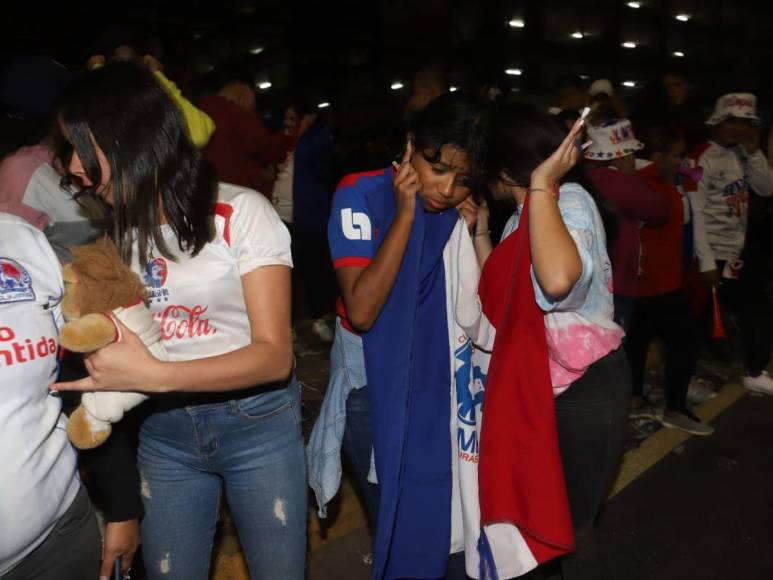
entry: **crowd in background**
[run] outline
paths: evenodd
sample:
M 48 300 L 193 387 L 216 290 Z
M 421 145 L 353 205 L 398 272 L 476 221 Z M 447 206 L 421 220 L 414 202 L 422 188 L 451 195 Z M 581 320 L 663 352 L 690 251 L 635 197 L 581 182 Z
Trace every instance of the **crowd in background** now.
M 129 236 L 118 250 L 175 258 L 199 273 L 198 284 L 215 279 L 223 307 L 251 319 L 250 329 L 228 320 L 237 341 L 209 352 L 175 351 L 176 362 L 231 353 L 259 335 L 263 343 L 249 354 L 264 367 L 245 375 L 228 374 L 244 360 L 230 359 L 214 370 L 179 367 L 180 392 L 173 409 L 146 417 L 137 412 L 118 425 L 106 445 L 78 455 L 92 499 L 105 515 L 103 552 L 88 543 L 100 534 L 92 527 L 78 530 L 82 553 L 68 553 L 74 576 L 62 576 L 50 563 L 68 551 L 68 546 L 39 543 L 68 518 L 84 522 L 92 509 L 78 483 L 54 485 L 66 505 L 43 506 L 39 530 L 26 529 L 27 545 L 9 547 L 0 539 L 0 576 L 53 578 L 107 576 L 119 554 L 127 571 L 142 538 L 149 577 L 195 578 L 208 559 L 221 481 L 235 517 L 250 569 L 267 577 L 301 578 L 304 566 L 306 485 L 296 485 L 308 462 L 321 513 L 339 484 L 318 458 L 343 449 L 354 467 L 376 541 L 376 566 L 387 575 L 406 571 L 379 550 L 395 530 L 404 532 L 384 459 L 393 451 L 384 439 L 384 419 L 373 415 L 375 377 L 364 375 L 370 349 L 391 347 L 376 324 L 379 312 L 398 312 L 387 295 L 398 279 L 403 255 L 420 260 L 407 243 L 389 259 L 379 256 L 399 221 L 346 196 L 400 191 L 414 198 L 428 179 L 416 163 L 445 163 L 465 193 L 453 204 L 464 218 L 481 270 L 498 246 L 515 239 L 528 190 L 532 224 L 564 224 L 550 249 L 531 248 L 538 306 L 545 313 L 552 383 L 578 557 L 566 557 L 564 578 L 601 578 L 591 530 L 604 487 L 620 461 L 625 425 L 601 432 L 572 413 L 592 398 L 575 400 L 581 384 L 608 405 L 610 426 L 624 413 L 696 435 L 710 436 L 714 429 L 693 414 L 693 405 L 713 397 L 715 390 L 695 379 L 700 359 L 717 360 L 741 367 L 741 383 L 750 390 L 773 395 L 770 375 L 773 262 L 770 255 L 773 179 L 770 142 L 754 96 L 740 91 L 718 96 L 710 111 L 695 102 L 688 77 L 679 69 L 667 68 L 637 99 L 622 101 L 610 80 L 561 79 L 547 113 L 543 101 L 528 109 L 526 95 L 504 94 L 494 86 L 466 88 L 479 110 L 452 93 L 441 63 L 429 63 L 416 71 L 403 112 L 379 138 L 345 143 L 337 139 L 334 112 L 311 105 L 303 95 L 290 95 L 272 120 L 257 114 L 253 79 L 236 65 L 224 65 L 180 91 L 158 60 L 123 46 L 89 60 L 86 71 L 67 71 L 48 59 L 23 58 L 2 70 L 0 100 L 6 113 L 1 130 L 0 211 L 22 219 L 0 226 L 0 255 L 19 249 L 7 239 L 12 227 L 20 231 L 18 243 L 43 245 L 40 234 L 25 230 L 22 221 L 43 233 L 61 264 L 71 260 L 70 248 L 92 241 L 107 227 L 115 229 L 121 211 L 147 237 L 148 245 L 133 246 Z M 76 201 L 61 179 L 74 176 L 80 189 L 100 193 L 94 174 L 109 180 L 135 150 L 156 145 L 129 143 L 110 151 L 82 144 L 84 126 L 100 141 L 121 116 L 98 102 L 123 103 L 109 91 L 113 78 L 138 84 L 125 91 L 153 102 L 164 94 L 176 108 L 148 117 L 148 133 L 170 140 L 171 115 L 182 115 L 185 142 L 176 153 L 195 177 L 163 174 L 163 145 L 147 160 L 167 186 L 215 191 L 215 180 L 235 187 L 218 190 L 217 205 L 231 206 L 213 241 L 204 242 L 202 209 L 184 194 L 161 198 L 166 210 L 179 203 L 177 218 L 144 217 L 127 198 L 84 197 Z M 305 457 L 297 423 L 301 403 L 287 353 L 301 326 L 333 346 L 330 392 L 322 411 L 333 424 L 341 407 L 346 418 L 336 436 L 315 434 Z M 283 456 L 271 459 L 274 472 L 256 487 L 242 487 L 238 465 L 216 451 L 221 445 L 252 466 L 276 451 L 270 437 L 283 439 Z M 238 442 L 228 422 L 231 413 L 247 419 L 276 414 L 288 407 L 296 414 Z M 178 463 L 194 474 L 202 500 L 196 514 L 183 517 L 179 508 L 191 500 L 175 493 Z M 555 359 L 572 348 L 564 329 L 580 325 L 584 342 L 599 347 L 571 376 L 572 362 Z M 615 440 L 593 481 L 583 477 L 584 451 L 564 444 L 570 437 L 594 447 Z M 492 107 L 499 123 L 487 151 L 476 149 L 477 126 L 462 125 L 454 115 L 482 119 Z M 648 355 L 657 338 L 666 401 L 660 406 L 649 395 Z M 553 292 L 540 263 L 564 263 L 580 270 L 570 285 Z M 67 356 L 56 370 L 61 383 L 87 375 L 80 361 Z M 438 159 L 410 163 L 414 146 L 405 134 L 436 148 Z M 553 170 L 559 190 L 537 195 L 534 174 Z M 220 277 L 216 246 L 234 254 L 234 271 Z M 566 134 L 572 139 L 560 169 L 548 164 Z M 228 391 L 267 384 L 278 386 L 244 394 L 227 409 Z M 225 409 L 194 413 L 195 434 L 187 433 L 183 408 Z M 449 141 L 468 157 L 464 164 L 441 156 Z M 274 304 L 280 314 L 263 328 L 252 320 Z M 50 473 L 70 474 L 74 458 L 54 460 Z M 436 137 L 452 125 L 466 146 Z M 213 372 L 227 376 L 211 395 L 205 383 Z M 449 561 L 447 578 L 464 577 L 465 565 Z M 260 290 L 264 285 L 293 291 L 288 300 Z M 40 481 L 40 474 L 28 465 L 13 477 Z M 137 71 L 123 73 L 114 61 L 134 61 Z M 390 549 L 410 560 L 410 546 L 399 544 Z M 415 212 L 398 199 L 395 214 Z M 3 439 L 22 441 L 30 434 L 23 430 Z M 286 338 L 277 329 L 287 322 L 295 329 Z M 273 545 L 257 538 L 271 528 Z M 248 197 L 246 188 L 263 194 L 259 202 Z M 380 247 L 356 245 L 379 237 Z M 530 128 L 533 140 L 513 136 Z M 173 230 L 177 243 L 161 242 Z M 139 470 L 134 457 L 140 432 Z M 243 281 L 258 270 L 265 278 Z M 617 388 L 618 401 L 602 389 Z M 200 295 L 181 284 L 195 302 Z M 15 502 L 37 501 L 19 494 Z M 254 535 L 248 522 L 261 522 Z M 183 256 L 192 247 L 196 261 Z M 16 517 L 29 523 L 29 511 Z

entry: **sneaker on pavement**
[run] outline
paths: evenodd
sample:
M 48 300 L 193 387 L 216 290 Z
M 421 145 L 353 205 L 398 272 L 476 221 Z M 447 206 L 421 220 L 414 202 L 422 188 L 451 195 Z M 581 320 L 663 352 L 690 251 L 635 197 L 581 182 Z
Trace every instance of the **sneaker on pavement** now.
M 650 419 L 657 420 L 658 416 L 656 411 L 654 407 L 649 403 L 645 403 L 637 408 L 632 407 L 629 414 L 629 418 L 634 419 Z
M 746 373 L 743 378 L 743 386 L 750 391 L 773 395 L 773 380 L 767 371 L 763 371 L 760 375 L 753 377 Z
M 327 324 L 324 319 L 320 318 L 321 319 L 314 320 L 311 326 L 313 333 L 323 340 L 327 342 L 332 342 L 334 338 L 333 333 L 329 326 Z
M 693 415 L 688 415 L 683 413 L 669 414 L 664 413 L 661 422 L 663 426 L 682 430 L 691 434 L 701 436 L 707 436 L 711 435 L 715 432 L 714 428 L 709 425 L 702 423 L 698 418 Z
M 694 404 L 698 404 L 714 398 L 718 395 L 716 392 L 705 384 L 704 380 L 695 377 L 694 376 L 689 385 L 687 393 L 687 399 Z

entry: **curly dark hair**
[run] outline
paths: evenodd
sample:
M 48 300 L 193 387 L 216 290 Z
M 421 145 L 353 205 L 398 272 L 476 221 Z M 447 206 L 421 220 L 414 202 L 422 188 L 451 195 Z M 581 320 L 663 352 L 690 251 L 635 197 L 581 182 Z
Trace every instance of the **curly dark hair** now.
M 408 129 L 412 137 L 415 151 L 420 152 L 429 163 L 436 163 L 440 160 L 442 146 L 449 145 L 465 152 L 469 161 L 471 189 L 474 191 L 482 183 L 488 139 L 490 106 L 478 97 L 462 92 L 444 94 L 430 102 L 425 109 L 414 112 L 409 118 Z

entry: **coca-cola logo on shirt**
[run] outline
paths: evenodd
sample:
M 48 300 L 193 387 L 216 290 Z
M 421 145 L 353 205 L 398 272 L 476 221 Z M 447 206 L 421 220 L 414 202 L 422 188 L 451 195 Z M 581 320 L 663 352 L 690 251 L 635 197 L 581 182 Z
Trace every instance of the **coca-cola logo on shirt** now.
M 217 334 L 217 329 L 211 325 L 209 317 L 205 316 L 209 307 L 197 305 L 191 308 L 181 305 L 167 305 L 163 311 L 154 313 L 154 317 L 159 321 L 161 333 L 163 340 L 184 340 Z

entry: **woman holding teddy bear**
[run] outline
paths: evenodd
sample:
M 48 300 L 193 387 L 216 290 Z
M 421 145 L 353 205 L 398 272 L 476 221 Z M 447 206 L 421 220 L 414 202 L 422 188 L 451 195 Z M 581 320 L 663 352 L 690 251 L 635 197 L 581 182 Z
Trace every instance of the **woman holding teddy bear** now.
M 207 579 L 221 496 L 226 493 L 252 577 L 298 579 L 304 576 L 307 495 L 298 385 L 294 378 L 290 315 L 290 236 L 268 201 L 255 191 L 219 183 L 188 138 L 179 110 L 147 70 L 129 63 L 113 63 L 83 76 L 69 87 L 59 106 L 60 158 L 70 184 L 82 192 L 96 194 L 112 207 L 112 236 L 124 261 L 145 280 L 151 309 L 160 326 L 169 362 L 156 360 L 136 335 L 121 325 L 122 339 L 91 355 L 86 362 L 90 377 L 52 387 L 64 391 L 139 391 L 153 395 L 147 404 L 149 414 L 141 426 L 138 458 L 145 515 L 141 525 L 144 558 L 149 578 Z

